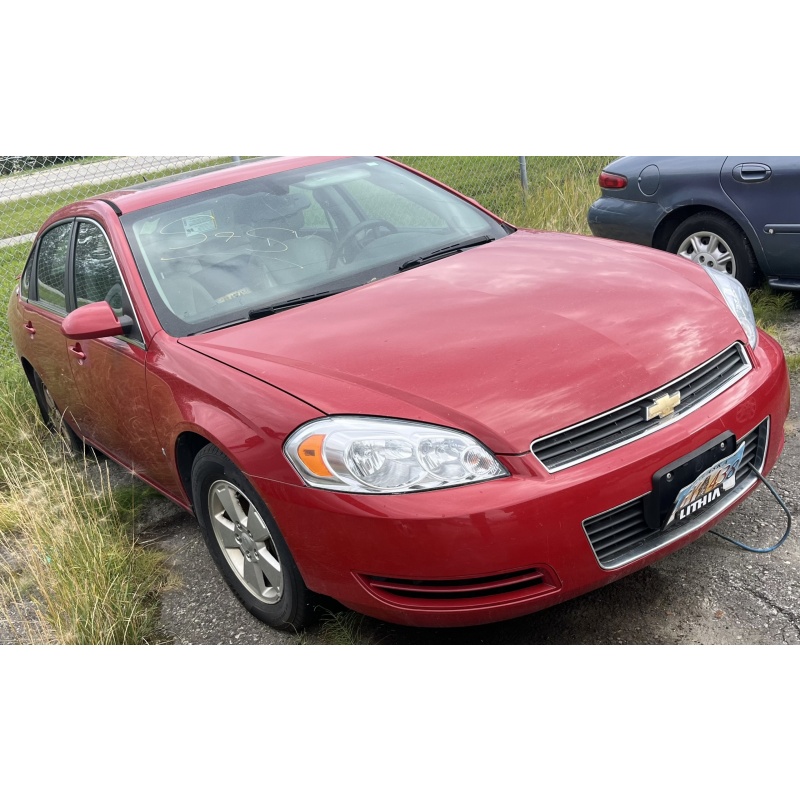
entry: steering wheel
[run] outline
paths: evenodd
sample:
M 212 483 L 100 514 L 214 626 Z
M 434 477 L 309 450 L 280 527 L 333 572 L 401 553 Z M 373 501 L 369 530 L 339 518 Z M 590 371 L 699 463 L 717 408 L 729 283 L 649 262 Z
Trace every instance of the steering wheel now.
M 397 229 L 391 222 L 381 219 L 373 219 L 360 222 L 350 229 L 342 238 L 334 249 L 329 264 L 329 269 L 333 270 L 341 257 L 344 261 L 351 260 L 359 250 L 363 249 L 366 243 L 355 238 L 360 234 L 371 229 L 375 232 L 375 239 L 379 238 L 381 229 L 390 234 L 398 233 Z M 346 255 L 348 249 L 355 251 Z

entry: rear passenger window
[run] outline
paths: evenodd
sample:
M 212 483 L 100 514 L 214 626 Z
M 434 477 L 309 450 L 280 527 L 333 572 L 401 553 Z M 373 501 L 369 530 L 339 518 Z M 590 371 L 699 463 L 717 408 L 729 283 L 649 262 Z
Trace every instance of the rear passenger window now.
M 53 228 L 43 235 L 39 245 L 37 263 L 37 295 L 39 302 L 58 311 L 66 312 L 65 279 L 70 238 L 72 227 L 71 222 Z

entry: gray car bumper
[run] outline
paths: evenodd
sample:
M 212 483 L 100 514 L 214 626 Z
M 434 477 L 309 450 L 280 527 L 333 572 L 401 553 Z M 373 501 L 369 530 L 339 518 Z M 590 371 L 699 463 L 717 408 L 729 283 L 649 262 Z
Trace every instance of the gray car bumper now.
M 587 218 L 592 234 L 599 237 L 624 241 L 648 246 L 652 246 L 654 232 L 664 212 L 658 203 L 634 201 L 617 198 L 601 197 L 590 207 Z

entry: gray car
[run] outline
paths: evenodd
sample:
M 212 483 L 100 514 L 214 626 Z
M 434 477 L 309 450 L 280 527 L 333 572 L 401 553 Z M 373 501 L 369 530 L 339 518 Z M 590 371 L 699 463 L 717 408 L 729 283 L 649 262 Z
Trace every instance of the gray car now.
M 734 156 L 670 157 L 628 156 L 613 161 L 602 171 L 599 180 L 603 195 L 589 208 L 588 223 L 595 236 L 641 244 L 678 254 L 703 265 L 727 272 L 749 288 L 765 280 L 776 289 L 800 290 L 800 157 Z

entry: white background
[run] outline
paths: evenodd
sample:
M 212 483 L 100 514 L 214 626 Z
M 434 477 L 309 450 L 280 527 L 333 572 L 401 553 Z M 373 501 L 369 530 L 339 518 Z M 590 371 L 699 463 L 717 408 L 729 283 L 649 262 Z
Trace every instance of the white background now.
M 0 653 L 4 689 L 0 750 L 7 796 L 162 797 L 312 796 L 389 798 L 549 796 L 777 796 L 781 786 L 796 784 L 797 648 L 475 647 L 78 648 L 6 647 Z M 119 6 L 91 2 L 50 12 L 41 6 L 2 11 L 4 80 L 0 150 L 6 153 L 54 152 L 151 155 L 191 152 L 250 155 L 377 152 L 428 155 L 580 155 L 653 153 L 698 155 L 735 150 L 778 154 L 795 146 L 795 26 L 765 23 L 760 8 L 690 3 L 559 4 L 556 11 L 530 4 L 308 3 L 283 8 L 236 3 L 176 6 L 148 2 Z

